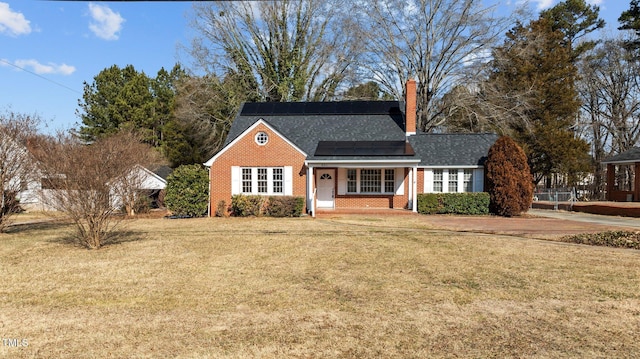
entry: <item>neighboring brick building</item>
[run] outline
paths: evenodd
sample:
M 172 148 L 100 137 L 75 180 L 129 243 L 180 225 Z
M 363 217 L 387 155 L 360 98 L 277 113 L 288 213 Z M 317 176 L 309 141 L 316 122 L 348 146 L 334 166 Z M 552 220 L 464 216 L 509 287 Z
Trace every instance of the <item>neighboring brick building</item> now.
M 613 201 L 640 202 L 640 147 L 632 147 L 632 148 L 617 155 L 605 159 L 602 163 L 607 165 L 607 201 Z
M 306 197 L 306 212 L 315 215 L 316 210 L 340 208 L 395 208 L 416 211 L 417 192 L 476 192 L 485 190 L 483 164 L 489 148 L 499 136 L 491 134 L 432 134 L 416 133 L 416 115 L 415 82 L 410 80 L 407 85 L 406 107 L 395 101 L 306 102 L 284 103 L 245 103 L 233 123 L 223 148 L 205 164 L 210 170 L 210 204 L 214 209 L 221 200 L 229 204 L 233 194 L 292 195 Z

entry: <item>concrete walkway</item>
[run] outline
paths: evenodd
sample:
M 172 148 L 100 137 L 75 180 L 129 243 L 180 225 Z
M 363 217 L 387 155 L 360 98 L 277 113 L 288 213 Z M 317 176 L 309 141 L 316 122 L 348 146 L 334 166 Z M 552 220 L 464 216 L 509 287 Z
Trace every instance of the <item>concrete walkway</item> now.
M 636 228 L 640 229 L 640 219 L 638 218 L 625 217 L 600 215 L 577 212 L 571 212 L 559 210 L 531 209 L 526 213 L 540 217 L 551 218 L 581 222 L 585 222 L 593 224 L 599 224 L 609 226 L 632 228 Z

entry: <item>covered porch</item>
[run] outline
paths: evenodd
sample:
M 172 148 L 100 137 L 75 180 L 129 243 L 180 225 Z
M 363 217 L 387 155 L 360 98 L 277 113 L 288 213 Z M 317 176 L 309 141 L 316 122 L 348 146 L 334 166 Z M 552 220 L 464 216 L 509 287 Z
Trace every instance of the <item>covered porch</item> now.
M 417 212 L 417 167 L 420 161 L 407 141 L 320 141 L 314 154 L 305 161 L 307 184 L 307 209 L 314 217 L 319 210 L 378 209 L 399 209 Z
M 603 162 L 607 167 L 607 200 L 619 202 L 640 202 L 640 148 L 634 146 L 633 148 L 618 155 L 609 158 Z
M 358 162 L 334 163 L 328 162 L 316 163 L 312 161 L 306 164 L 307 180 L 307 208 L 313 216 L 320 212 L 354 212 L 376 210 L 408 211 L 417 212 L 417 162 Z

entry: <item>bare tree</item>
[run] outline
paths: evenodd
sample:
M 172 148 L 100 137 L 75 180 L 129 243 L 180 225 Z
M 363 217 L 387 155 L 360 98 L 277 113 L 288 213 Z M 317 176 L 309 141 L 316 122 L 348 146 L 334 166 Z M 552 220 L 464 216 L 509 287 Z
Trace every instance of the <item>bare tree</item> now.
M 187 143 L 193 144 L 191 150 L 192 163 L 202 163 L 221 148 L 233 121 L 243 101 L 257 100 L 254 98 L 250 98 L 243 94 L 245 90 L 238 76 L 228 76 L 222 79 L 211 75 L 200 77 L 186 77 L 178 85 L 175 111 L 175 115 L 179 131 L 183 136 L 188 137 Z M 169 153 L 179 148 L 170 148 L 165 151 Z
M 463 74 L 474 69 L 472 65 L 486 61 L 490 55 L 492 47 L 513 24 L 513 20 L 497 14 L 497 5 L 485 6 L 486 2 L 478 0 L 376 0 L 360 2 L 360 23 L 367 37 L 366 68 L 373 80 L 380 82 L 384 89 L 402 99 L 403 84 L 410 78 L 415 78 L 418 84 L 417 104 L 418 126 L 421 130 L 428 131 L 442 125 L 447 118 L 441 114 L 436 102 L 459 83 Z
M 604 192 L 605 180 L 605 173 L 601 161 L 608 156 L 626 151 L 637 144 L 640 140 L 640 66 L 631 53 L 626 49 L 624 39 L 612 39 L 606 41 L 599 47 L 589 53 L 580 65 L 581 76 L 578 88 L 583 102 L 581 122 L 582 134 L 591 144 L 591 149 L 595 167 L 593 195 L 597 198 L 601 197 Z
M 116 208 L 122 207 L 126 215 L 131 216 L 135 215 L 137 204 L 142 200 L 146 200 L 147 192 L 145 188 L 150 175 L 151 169 L 155 169 L 166 163 L 158 151 L 153 150 L 149 145 L 143 143 L 144 138 L 138 133 L 125 131 L 120 133 L 112 139 L 113 143 L 113 151 L 117 153 L 125 153 L 129 154 L 123 160 L 129 165 L 129 169 L 120 176 L 118 176 L 109 182 L 112 203 Z
M 36 168 L 32 159 L 28 151 L 27 144 L 28 140 L 36 134 L 39 121 L 38 117 L 20 114 L 8 111 L 4 114 L 0 114 L 0 233 L 10 222 L 10 218 L 19 208 L 18 196 L 19 192 L 26 189 L 29 184 L 35 180 Z
M 151 148 L 138 142 L 131 134 L 122 133 L 100 139 L 89 145 L 85 145 L 75 137 L 61 133 L 55 138 L 41 138 L 31 144 L 31 151 L 39 162 L 39 167 L 43 177 L 42 200 L 50 207 L 69 216 L 75 226 L 77 239 L 80 244 L 91 249 L 98 249 L 114 234 L 114 230 L 124 217 L 114 215 L 118 212 L 117 203 L 114 197 L 135 193 L 136 182 L 128 179 L 136 165 L 149 165 L 143 162 L 155 156 L 147 155 Z M 127 198 L 123 197 L 126 203 Z
M 350 18 L 337 11 L 345 8 L 346 3 L 336 4 L 336 0 L 283 0 L 279 1 L 215 1 L 195 5 L 195 18 L 191 24 L 199 34 L 192 43 L 190 52 L 199 67 L 209 74 L 222 78 L 229 75 L 239 75 L 247 88 L 262 101 L 297 101 L 307 99 L 320 100 L 331 98 L 335 93 L 337 87 L 347 74 L 362 44 L 357 37 L 360 33 L 350 29 Z

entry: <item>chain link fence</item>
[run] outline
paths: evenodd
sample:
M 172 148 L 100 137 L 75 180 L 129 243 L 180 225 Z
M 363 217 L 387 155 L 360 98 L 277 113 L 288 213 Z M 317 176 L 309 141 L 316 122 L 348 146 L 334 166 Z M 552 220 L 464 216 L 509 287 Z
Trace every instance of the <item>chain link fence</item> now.
M 563 202 L 568 202 L 571 209 L 573 207 L 573 203 L 577 202 L 576 192 L 575 188 L 545 188 L 543 189 L 537 188 L 534 194 L 534 201 L 545 201 L 554 203 L 554 210 L 558 210 L 558 203 Z

